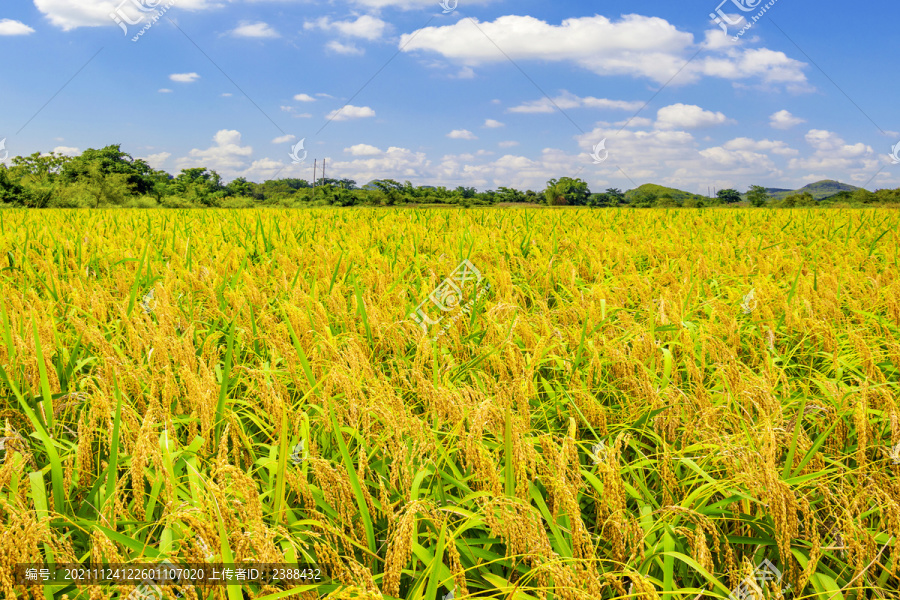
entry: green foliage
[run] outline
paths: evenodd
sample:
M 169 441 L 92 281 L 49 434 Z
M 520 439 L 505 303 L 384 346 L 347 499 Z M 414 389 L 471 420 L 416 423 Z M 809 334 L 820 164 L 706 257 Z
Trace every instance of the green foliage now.
M 765 187 L 753 184 L 747 194 L 747 198 L 752 207 L 762 207 L 769 201 L 770 197 L 768 192 Z
M 719 190 L 713 199 L 660 185 L 646 184 L 625 192 L 614 187 L 592 195 L 585 180 L 567 177 L 550 180 L 544 192 L 522 191 L 508 187 L 478 192 L 475 187 L 459 186 L 452 190 L 442 186 L 419 186 L 390 179 L 377 179 L 359 188 L 353 179 L 318 178 L 315 187 L 305 179 L 286 178 L 255 183 L 240 176 L 226 185 L 218 172 L 201 167 L 185 169 L 176 177 L 150 167 L 144 160 L 131 158 L 118 144 L 98 149 L 89 149 L 74 158 L 54 153 L 14 157 L 10 167 L 0 165 L 0 206 L 40 208 L 109 207 L 237 207 L 267 206 L 296 207 L 325 205 L 344 207 L 367 205 L 458 205 L 463 207 L 530 203 L 564 206 L 692 208 L 736 204 L 742 196 L 732 189 Z M 792 207 L 844 204 L 855 206 L 900 204 L 900 190 L 880 190 L 873 192 L 833 181 L 820 181 L 795 192 L 754 186 L 743 196 L 753 207 L 766 205 Z
M 791 194 L 779 202 L 778 206 L 783 208 L 806 207 L 816 206 L 817 202 L 811 193 L 807 192 L 803 192 L 801 193 Z
M 729 204 L 737 203 L 741 201 L 741 194 L 737 190 L 731 189 L 724 189 L 722 190 L 718 190 L 717 195 L 718 199 L 724 203 Z
M 65 167 L 72 159 L 63 155 L 52 152 L 45 155 L 37 152 L 27 157 L 17 156 L 12 159 L 13 167 L 10 171 L 10 175 L 15 179 L 20 180 L 26 179 L 30 182 L 52 183 Z
M 98 186 L 100 178 L 111 177 L 110 185 L 118 187 L 124 184 L 140 195 L 151 194 L 157 183 L 168 178 L 167 174 L 155 171 L 142 159 L 133 159 L 129 154 L 122 152 L 118 144 L 99 149 L 87 149 L 81 155 L 65 161 L 59 171 L 61 182 L 66 185 L 88 181 L 89 185 Z
M 518 190 L 506 187 L 500 187 L 496 193 L 496 202 L 501 203 L 523 203 L 527 201 L 526 194 Z
M 558 180 L 553 178 L 548 182 L 544 194 L 546 204 L 551 206 L 568 205 L 581 206 L 587 204 L 591 193 L 588 184 L 584 180 L 567 177 L 563 177 Z
M 598 207 L 615 207 L 626 203 L 626 198 L 624 193 L 618 188 L 609 188 L 603 193 L 591 194 L 588 203 L 589 206 Z
M 26 192 L 25 188 L 11 177 L 9 171 L 5 165 L 0 165 L 0 203 L 4 204 L 23 205 L 25 200 Z
M 791 195 L 806 192 L 810 193 L 816 200 L 821 200 L 832 196 L 843 191 L 854 192 L 860 188 L 832 180 L 824 180 L 809 184 L 797 190 L 784 190 L 766 189 L 767 193 L 776 200 L 782 200 Z
M 652 184 L 644 184 L 625 193 L 624 198 L 625 202 L 636 207 L 651 207 L 655 205 L 657 199 L 665 196 L 669 196 L 678 203 L 682 204 L 690 199 L 703 202 L 708 204 L 708 198 L 673 188 Z
M 204 168 L 185 169 L 170 183 L 169 188 L 176 195 L 193 205 L 208 206 L 219 206 L 222 198 L 228 195 L 226 189 L 222 184 L 221 176 L 215 171 L 211 171 Z
M 678 208 L 683 204 L 676 200 L 672 196 L 667 194 L 658 198 L 654 206 L 661 208 Z

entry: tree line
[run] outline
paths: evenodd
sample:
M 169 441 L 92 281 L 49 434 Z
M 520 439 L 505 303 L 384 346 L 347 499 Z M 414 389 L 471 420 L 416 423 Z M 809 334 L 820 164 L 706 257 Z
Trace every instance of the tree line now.
M 713 199 L 662 188 L 658 191 L 641 189 L 626 192 L 613 188 L 593 194 L 584 180 L 567 177 L 550 180 L 543 191 L 522 191 L 507 187 L 479 192 L 473 187 L 414 186 L 408 181 L 401 183 L 391 179 L 375 180 L 361 187 L 351 179 L 320 178 L 314 182 L 293 178 L 285 178 L 257 183 L 238 178 L 226 184 L 216 171 L 203 168 L 187 168 L 174 176 L 122 151 L 119 144 L 100 149 L 89 149 L 73 158 L 52 152 L 13 157 L 12 166 L 0 165 L 0 205 L 37 208 L 95 208 L 116 206 L 140 208 L 195 208 L 206 207 L 247 208 L 257 206 L 339 206 L 456 205 L 464 207 L 504 204 L 541 204 L 551 206 L 615 207 L 619 206 L 685 208 L 734 204 L 745 201 L 752 206 L 802 207 L 839 202 L 850 204 L 900 204 L 900 190 L 842 192 L 825 201 L 818 201 L 808 192 L 793 194 L 781 200 L 773 200 L 763 186 L 753 186 L 744 197 L 734 189 L 720 190 Z

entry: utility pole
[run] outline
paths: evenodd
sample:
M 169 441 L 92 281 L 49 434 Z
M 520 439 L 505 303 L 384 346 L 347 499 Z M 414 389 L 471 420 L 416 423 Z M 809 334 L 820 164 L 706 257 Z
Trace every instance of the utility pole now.
M 317 159 L 314 159 L 314 168 L 312 181 L 313 197 L 314 199 L 315 197 L 316 178 L 317 166 Z
M 322 172 L 323 178 L 323 186 L 326 182 L 325 167 L 326 160 L 327 159 L 323 158 L 323 168 Z

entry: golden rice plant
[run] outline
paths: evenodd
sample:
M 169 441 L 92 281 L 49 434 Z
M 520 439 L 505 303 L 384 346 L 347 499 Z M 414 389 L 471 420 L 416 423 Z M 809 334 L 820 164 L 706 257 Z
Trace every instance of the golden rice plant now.
M 57 562 L 214 563 L 281 562 L 318 568 L 320 580 L 165 588 L 168 597 L 228 599 L 329 598 L 566 600 L 741 597 L 852 599 L 895 597 L 900 581 L 900 320 L 900 214 L 892 210 L 451 210 L 324 209 L 233 211 L 1 211 L 0 220 L 0 593 L 5 598 L 126 599 L 135 586 L 22 584 L 13 577 L 16 564 Z M 463 263 L 475 267 L 480 277 L 454 292 L 447 282 Z M 436 324 L 410 318 L 420 306 Z M 771 565 L 780 575 L 762 578 L 759 565 Z

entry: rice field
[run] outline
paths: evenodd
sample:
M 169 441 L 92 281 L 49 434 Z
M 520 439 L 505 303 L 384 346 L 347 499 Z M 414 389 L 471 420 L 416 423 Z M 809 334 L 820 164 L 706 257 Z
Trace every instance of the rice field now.
M 900 580 L 900 329 L 900 214 L 892 210 L 450 210 L 323 209 L 231 211 L 0 211 L 0 590 L 4 598 L 137 598 L 135 585 L 29 586 L 13 581 L 15 565 L 38 563 L 292 563 L 321 569 L 322 580 L 297 583 L 165 586 L 166 598 L 291 598 L 575 600 L 626 598 L 896 598 Z

